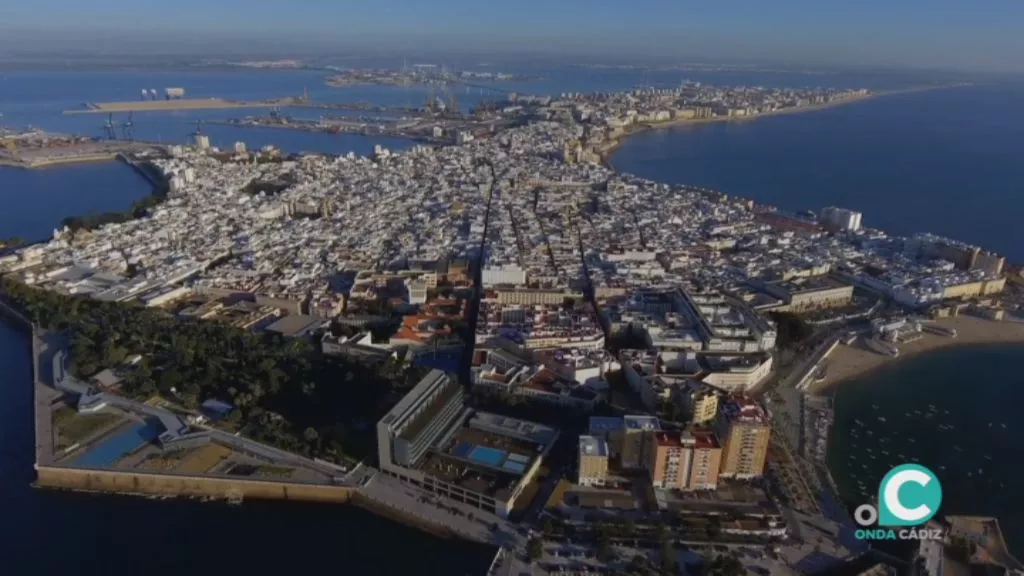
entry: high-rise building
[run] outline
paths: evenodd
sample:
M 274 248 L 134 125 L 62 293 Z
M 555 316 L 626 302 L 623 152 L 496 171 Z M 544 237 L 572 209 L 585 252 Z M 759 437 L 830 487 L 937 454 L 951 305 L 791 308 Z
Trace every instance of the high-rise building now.
M 456 423 L 464 408 L 462 386 L 441 370 L 432 370 L 403 397 L 377 424 L 378 455 L 381 468 L 387 470 L 396 465 L 406 467 L 413 466 L 420 460 L 439 437 Z
M 709 431 L 695 431 L 691 433 L 694 443 L 690 471 L 686 486 L 687 490 L 712 490 L 716 489 L 721 466 L 722 450 L 713 433 Z
M 660 430 L 659 420 L 655 416 L 633 415 L 628 415 L 623 418 L 622 440 L 621 449 L 621 464 L 623 468 L 630 469 L 646 468 L 650 458 L 651 440 L 656 432 Z
M 837 230 L 858 231 L 861 227 L 862 213 L 846 209 L 831 206 L 823 209 L 821 213 L 821 220 L 827 226 Z
M 766 462 L 770 435 L 770 423 L 765 412 L 754 400 L 744 396 L 734 396 L 723 402 L 714 424 L 714 431 L 722 446 L 722 461 L 719 477 L 746 479 L 759 477 L 763 475 Z
M 647 455 L 646 467 L 650 473 L 652 484 L 656 487 L 682 490 L 686 489 L 691 470 L 694 440 L 687 433 L 654 431 L 649 438 L 650 448 Z
M 713 433 L 707 429 L 694 432 L 667 432 L 657 431 L 650 437 L 650 448 L 646 467 L 650 474 L 653 486 L 660 488 L 690 491 L 695 490 L 712 490 L 717 488 L 722 452 Z
M 577 481 L 580 486 L 604 486 L 608 473 L 608 458 L 609 454 L 607 442 L 602 438 L 591 436 L 580 436 L 579 441 L 578 468 Z

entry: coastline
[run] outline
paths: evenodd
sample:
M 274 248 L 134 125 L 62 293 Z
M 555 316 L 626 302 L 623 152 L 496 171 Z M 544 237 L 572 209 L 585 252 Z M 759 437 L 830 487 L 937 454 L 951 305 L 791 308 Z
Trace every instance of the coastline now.
M 899 345 L 900 357 L 893 358 L 871 350 L 860 336 L 852 345 L 840 343 L 824 362 L 827 372 L 825 379 L 808 385 L 807 393 L 813 395 L 826 395 L 842 384 L 918 355 L 948 348 L 1008 344 L 1020 344 L 1024 348 L 1024 322 L 989 320 L 972 316 L 961 316 L 934 321 L 934 325 L 955 329 L 959 335 L 955 338 L 924 332 L 920 340 Z
M 959 83 L 955 84 L 934 86 L 923 86 L 900 89 L 874 91 L 862 96 L 854 96 L 821 104 L 785 108 L 778 110 L 756 114 L 752 116 L 730 117 L 726 116 L 696 119 L 676 119 L 655 123 L 646 123 L 632 125 L 620 135 L 606 143 L 597 150 L 602 165 L 610 170 L 617 171 L 612 164 L 612 157 L 628 138 L 653 130 L 670 129 L 685 126 L 725 122 L 749 122 L 768 117 L 814 112 L 892 95 L 907 94 L 966 86 L 971 84 Z
M 19 329 L 31 343 L 35 443 L 33 468 L 35 472 L 34 488 L 164 499 L 171 498 L 201 499 L 205 501 L 230 501 L 230 494 L 235 493 L 248 499 L 285 501 L 294 500 L 357 506 L 377 516 L 443 539 L 456 539 L 479 542 L 470 535 L 377 500 L 363 493 L 358 487 L 310 484 L 263 479 L 259 480 L 198 475 L 164 474 L 143 471 L 82 468 L 54 464 L 44 444 L 37 440 L 52 435 L 49 419 L 42 416 L 54 399 L 50 388 L 43 381 L 41 358 L 44 352 L 36 326 L 16 308 L 0 297 L 0 322 Z

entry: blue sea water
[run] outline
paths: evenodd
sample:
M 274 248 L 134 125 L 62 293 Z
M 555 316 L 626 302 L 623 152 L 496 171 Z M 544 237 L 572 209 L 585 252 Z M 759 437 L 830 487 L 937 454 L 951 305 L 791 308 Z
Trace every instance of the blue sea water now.
M 1024 209 L 1024 172 L 1020 168 L 1020 142 L 1024 140 L 1024 83 L 1000 82 L 948 89 L 889 95 L 823 110 L 761 118 L 749 121 L 710 123 L 647 132 L 628 139 L 611 159 L 615 168 L 657 180 L 702 186 L 794 211 L 836 205 L 862 211 L 865 225 L 904 235 L 928 231 L 950 236 L 1008 256 L 1011 261 L 1024 262 L 1024 227 L 1019 226 Z
M 92 576 L 263 574 L 306 574 L 326 572 L 363 575 L 435 574 L 482 575 L 493 557 L 493 547 L 462 541 L 442 540 L 376 516 L 355 506 L 286 502 L 247 501 L 239 507 L 185 500 L 161 501 L 34 489 L 31 354 L 27 336 L 0 320 L 0 542 L 1 574 L 15 576 L 34 574 L 62 574 Z
M 867 224 L 902 233 L 925 229 L 950 235 L 1020 258 L 1023 232 L 1016 224 L 1024 192 L 1020 172 L 1011 169 L 1021 137 L 1024 99 L 1016 87 L 989 85 L 886 97 L 818 112 L 642 134 L 627 142 L 613 160 L 618 168 L 661 180 L 704 185 L 794 210 L 836 204 L 864 210 Z M 137 574 L 293 571 L 335 563 L 359 574 L 480 572 L 489 559 L 486 547 L 437 540 L 348 507 L 255 503 L 233 508 L 186 502 L 159 502 L 33 490 L 30 373 L 26 338 L 0 323 L 0 491 L 6 504 L 0 518 L 0 549 L 14 573 Z M 335 89 L 322 85 L 323 73 L 171 70 L 158 72 L 129 69 L 93 71 L 0 71 L 0 124 L 101 136 L 104 116 L 60 114 L 87 101 L 136 99 L 140 88 L 185 87 L 190 96 L 260 99 L 309 92 L 314 100 L 369 101 L 398 105 L 417 105 L 429 91 L 372 86 Z M 122 208 L 146 193 L 145 183 L 123 165 L 110 163 L 30 171 L 0 169 L 0 235 L 43 240 L 64 216 Z M 602 71 L 571 69 L 550 72 L 541 80 L 500 86 L 524 93 L 631 89 L 639 85 L 672 86 L 687 78 L 712 84 L 894 88 L 915 82 L 887 75 Z M 228 146 L 241 139 L 252 147 L 274 144 L 290 151 L 368 152 L 376 142 L 399 149 L 404 143 L 358 137 L 203 125 L 215 145 Z M 135 114 L 137 137 L 168 142 L 186 142 L 199 120 L 222 120 L 263 111 L 220 111 Z M 886 386 L 911 390 L 924 378 L 933 386 L 954 389 L 964 380 L 947 370 L 930 370 L 924 361 Z M 995 398 L 981 393 L 958 396 L 945 405 L 960 414 L 983 414 Z M 841 395 L 837 439 L 842 437 L 863 406 Z M 965 487 L 956 502 L 957 511 L 989 512 L 989 500 L 971 498 L 975 487 Z M 919 407 L 921 399 L 909 393 L 886 399 L 894 413 Z M 997 402 L 1016 406 L 1024 399 L 1021 387 L 1002 388 Z M 489 96 L 481 91 L 464 90 L 457 95 L 464 107 Z M 402 554 L 377 554 L 382 543 L 402 542 Z M 966 350 L 959 361 L 969 366 L 983 357 Z M 1016 364 L 1022 353 L 1015 349 L 1005 352 Z M 839 455 L 853 448 L 837 443 Z M 967 474 L 950 467 L 949 475 Z
M 150 193 L 150 185 L 120 161 L 66 166 L 57 166 L 33 170 L 5 167 L 0 168 L 0 238 L 19 237 L 29 242 L 47 239 L 64 217 L 124 210 L 137 200 Z

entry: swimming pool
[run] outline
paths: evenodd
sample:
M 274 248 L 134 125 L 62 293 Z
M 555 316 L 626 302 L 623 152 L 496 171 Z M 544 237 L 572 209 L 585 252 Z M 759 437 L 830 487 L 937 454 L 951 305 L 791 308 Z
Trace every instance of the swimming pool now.
M 74 466 L 97 468 L 109 467 L 122 457 L 143 445 L 156 439 L 163 430 L 163 426 L 156 420 L 148 420 L 129 429 L 96 445 L 75 459 Z
M 507 454 L 506 451 L 494 448 L 482 446 L 476 446 L 469 454 L 469 459 L 494 467 L 500 467 Z

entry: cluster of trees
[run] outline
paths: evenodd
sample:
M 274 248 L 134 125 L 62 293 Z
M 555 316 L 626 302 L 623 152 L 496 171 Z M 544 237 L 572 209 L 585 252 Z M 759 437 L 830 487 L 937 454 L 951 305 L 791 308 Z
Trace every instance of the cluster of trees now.
M 793 349 L 797 348 L 813 334 L 813 327 L 799 316 L 795 314 L 786 312 L 771 312 L 767 315 L 776 323 L 778 335 L 777 340 L 779 348 Z
M 387 409 L 386 400 L 393 390 L 403 388 L 422 377 L 418 368 L 387 364 L 380 370 L 357 362 L 326 356 L 307 339 L 288 339 L 273 333 L 257 333 L 214 322 L 177 318 L 165 312 L 135 304 L 113 303 L 43 291 L 6 278 L 0 280 L 0 296 L 20 307 L 36 323 L 48 329 L 71 333 L 72 373 L 86 379 L 102 369 L 115 367 L 131 356 L 140 355 L 143 359 L 126 371 L 121 393 L 141 400 L 157 394 L 192 409 L 210 398 L 226 402 L 236 407 L 227 422 L 248 437 L 307 456 L 337 461 L 344 457 L 359 458 L 371 453 L 374 443 L 372 423 Z
M 61 227 L 65 226 L 74 231 L 95 229 L 107 224 L 124 222 L 144 217 L 150 210 L 164 201 L 165 194 L 153 194 L 140 199 L 134 202 L 129 209 L 121 212 L 113 212 L 95 213 L 83 216 L 72 216 L 61 220 Z

